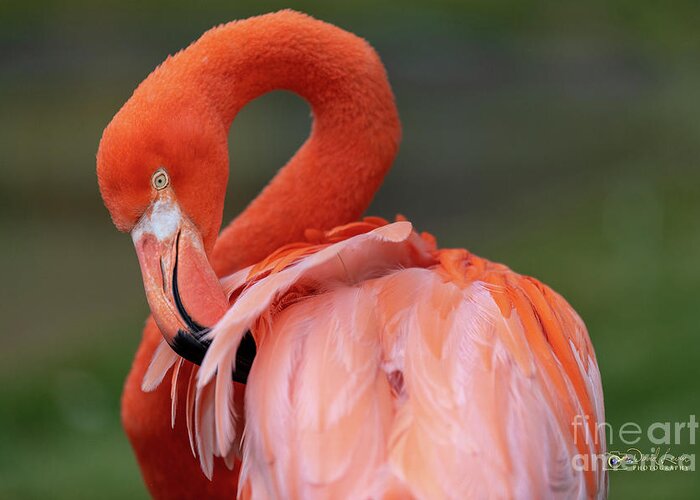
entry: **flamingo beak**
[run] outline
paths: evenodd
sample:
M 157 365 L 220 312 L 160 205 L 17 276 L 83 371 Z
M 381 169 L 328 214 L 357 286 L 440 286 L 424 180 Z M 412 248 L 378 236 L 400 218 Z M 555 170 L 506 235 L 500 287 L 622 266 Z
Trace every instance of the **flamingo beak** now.
M 154 318 L 164 338 L 175 352 L 193 363 L 200 364 L 211 341 L 205 337 L 209 330 L 228 309 L 228 299 L 207 258 L 199 231 L 181 210 L 171 189 L 163 189 L 157 196 L 131 232 L 141 269 L 147 299 Z

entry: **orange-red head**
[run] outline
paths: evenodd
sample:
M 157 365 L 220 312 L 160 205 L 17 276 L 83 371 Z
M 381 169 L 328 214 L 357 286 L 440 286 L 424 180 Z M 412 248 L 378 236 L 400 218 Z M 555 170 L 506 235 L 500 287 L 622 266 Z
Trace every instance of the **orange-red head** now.
M 122 231 L 131 231 L 157 194 L 150 181 L 156 169 L 165 169 L 169 177 L 171 190 L 176 194 L 179 204 L 201 233 L 207 250 L 211 250 L 220 226 L 228 172 L 227 127 L 209 105 L 204 97 L 175 71 L 167 71 L 171 65 L 166 63 L 145 80 L 105 129 L 97 155 L 97 175 L 102 196 L 116 226 Z

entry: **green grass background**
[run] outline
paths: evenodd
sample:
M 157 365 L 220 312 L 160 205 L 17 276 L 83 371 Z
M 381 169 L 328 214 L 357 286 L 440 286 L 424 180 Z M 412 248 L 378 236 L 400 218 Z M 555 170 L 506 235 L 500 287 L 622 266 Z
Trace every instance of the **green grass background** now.
M 624 422 L 686 421 L 690 413 L 698 414 L 700 250 L 700 3 L 688 1 L 498 2 L 417 1 L 297 2 L 108 2 L 4 0 L 0 5 L 0 308 L 0 498 L 143 498 L 147 496 L 118 418 L 120 393 L 147 311 L 137 263 L 129 238 L 114 231 L 98 195 L 93 160 L 101 131 L 135 87 L 164 57 L 189 43 L 214 24 L 292 5 L 368 38 L 384 58 L 405 126 L 401 153 L 369 213 L 390 217 L 399 212 L 435 235 L 443 246 L 461 246 L 545 281 L 567 297 L 587 322 L 602 371 L 608 420 L 616 429 Z M 259 99 L 243 111 L 231 130 L 232 173 L 226 210 L 228 219 L 244 206 L 303 141 L 310 127 L 308 106 L 294 95 L 278 92 Z M 697 472 L 612 472 L 610 498 L 699 498 L 700 486 Z M 670 451 L 697 453 L 687 437 Z

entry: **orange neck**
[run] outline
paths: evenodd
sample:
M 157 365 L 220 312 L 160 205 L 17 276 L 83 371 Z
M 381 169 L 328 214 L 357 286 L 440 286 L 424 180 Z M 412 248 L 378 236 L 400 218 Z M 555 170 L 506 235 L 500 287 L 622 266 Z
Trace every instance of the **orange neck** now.
M 219 275 L 229 273 L 260 260 L 283 244 L 302 239 L 306 228 L 325 229 L 357 219 L 366 209 L 394 159 L 400 138 L 400 124 L 392 93 L 383 67 L 376 53 L 364 40 L 333 26 L 292 11 L 282 11 L 277 13 L 228 24 L 211 30 L 185 52 L 188 60 L 187 75 L 208 99 L 227 130 L 238 112 L 246 103 L 267 92 L 278 89 L 291 90 L 309 101 L 314 118 L 311 135 L 302 147 L 253 202 L 220 235 L 212 255 L 212 264 Z

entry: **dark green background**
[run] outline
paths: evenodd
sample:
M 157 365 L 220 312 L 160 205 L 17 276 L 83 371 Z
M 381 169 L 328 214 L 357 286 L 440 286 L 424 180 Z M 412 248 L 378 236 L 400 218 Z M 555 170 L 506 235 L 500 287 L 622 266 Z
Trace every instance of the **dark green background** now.
M 141 498 L 147 496 L 119 422 L 119 396 L 147 311 L 137 263 L 129 238 L 114 231 L 98 196 L 93 160 L 101 131 L 135 87 L 164 57 L 189 43 L 214 24 L 292 5 L 369 39 L 385 59 L 405 128 L 401 153 L 369 213 L 390 217 L 399 212 L 435 235 L 443 246 L 462 246 L 547 282 L 569 299 L 587 322 L 602 371 L 608 419 L 616 429 L 624 422 L 684 421 L 698 410 L 700 242 L 700 3 L 688 1 L 499 2 L 357 1 L 352 3 L 223 1 L 211 2 L 26 2 L 4 0 L 0 5 L 0 274 L 0 498 Z M 226 210 L 228 219 L 245 205 L 303 141 L 310 126 L 307 104 L 291 94 L 275 93 L 255 101 L 242 112 L 231 131 L 232 173 Z M 612 472 L 610 498 L 698 498 L 698 472 Z M 671 453 L 696 452 L 685 433 L 681 445 L 671 445 Z M 645 438 L 638 446 L 648 451 L 651 445 Z

